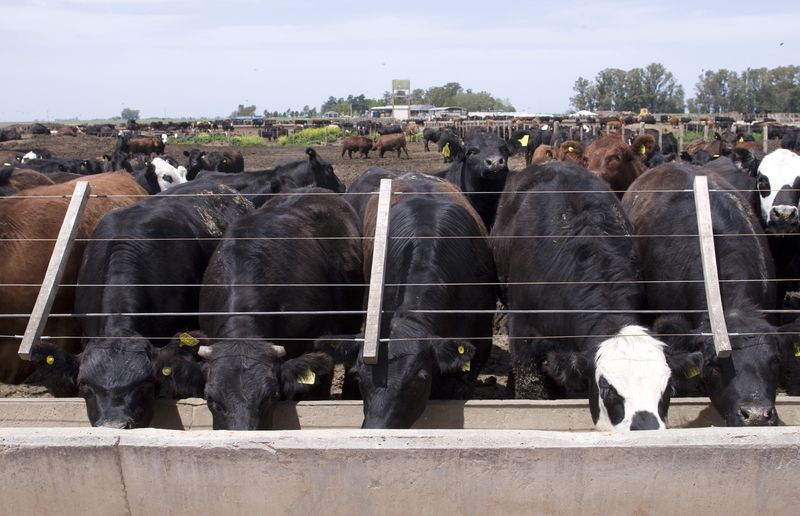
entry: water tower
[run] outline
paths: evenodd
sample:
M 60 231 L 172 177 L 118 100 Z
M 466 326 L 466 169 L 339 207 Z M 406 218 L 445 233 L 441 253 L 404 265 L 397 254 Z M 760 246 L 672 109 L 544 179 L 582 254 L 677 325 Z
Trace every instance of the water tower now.
M 392 98 L 392 117 L 398 120 L 408 120 L 410 117 L 410 80 L 405 79 L 401 80 L 392 80 L 392 88 L 391 92 Z

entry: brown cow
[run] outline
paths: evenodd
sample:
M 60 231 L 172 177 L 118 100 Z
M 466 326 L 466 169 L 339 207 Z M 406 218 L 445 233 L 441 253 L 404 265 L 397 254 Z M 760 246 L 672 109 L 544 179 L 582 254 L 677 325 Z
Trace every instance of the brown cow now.
M 379 151 L 381 159 L 386 151 L 397 151 L 397 157 L 401 158 L 401 150 L 405 151 L 406 157 L 409 158 L 406 144 L 405 135 L 401 133 L 402 134 L 391 134 L 381 135 L 374 143 L 371 150 L 375 151 L 375 150 Z
M 373 142 L 370 138 L 362 136 L 353 136 L 349 137 L 343 138 L 342 143 L 342 149 L 341 158 L 347 152 L 350 159 L 352 159 L 352 152 L 359 152 L 363 158 L 368 158 L 369 151 L 372 150 Z
M 57 135 L 62 136 L 69 136 L 73 137 L 77 136 L 77 132 L 76 128 L 69 126 L 65 126 L 57 129 Z
M 586 166 L 585 149 L 580 143 L 574 140 L 566 140 L 557 148 L 555 159 L 562 161 L 570 161 L 582 166 Z
M 24 153 L 16 151 L 0 151 L 0 166 L 17 166 L 21 163 Z
M 162 137 L 138 136 L 121 136 L 118 141 L 117 150 L 133 154 L 139 153 L 147 155 L 154 153 L 160 155 L 164 153 L 165 144 Z
M 0 201 L 0 240 L 6 241 L 0 248 L 0 313 L 30 314 L 34 305 L 54 247 L 54 241 L 58 234 L 75 185 L 75 181 L 30 189 Z M 105 213 L 112 209 L 130 205 L 148 194 L 127 172 L 112 172 L 80 178 L 90 183 L 93 194 L 103 196 L 89 198 L 76 235 L 76 239 L 87 239 Z M 33 365 L 20 360 L 17 355 L 20 339 L 0 336 L 0 381 L 18 383 L 26 379 L 33 370 Z M 44 335 L 58 337 L 80 336 L 80 327 L 77 319 L 60 317 L 48 319 Z M 70 255 L 61 281 L 62 285 L 75 285 L 82 254 L 87 242 L 76 241 Z M 53 304 L 52 313 L 71 313 L 74 305 L 74 287 L 61 287 Z M 0 318 L 0 335 L 23 335 L 29 317 Z M 72 352 L 80 351 L 80 339 L 65 338 L 54 341 Z
M 555 159 L 556 155 L 556 148 L 552 146 L 544 144 L 540 144 L 534 151 L 532 157 L 532 164 L 541 164 Z
M 617 194 L 621 198 L 624 193 L 633 181 L 647 169 L 642 156 L 633 145 L 639 145 L 635 142 L 646 136 L 652 139 L 650 135 L 643 135 L 637 138 L 631 146 L 622 141 L 619 135 L 604 135 L 590 143 L 585 152 L 588 169 L 606 181 Z
M 0 195 L 11 195 L 20 191 L 40 186 L 53 185 L 55 182 L 46 175 L 34 170 L 21 168 L 11 169 L 12 170 L 5 169 L 0 174 Z

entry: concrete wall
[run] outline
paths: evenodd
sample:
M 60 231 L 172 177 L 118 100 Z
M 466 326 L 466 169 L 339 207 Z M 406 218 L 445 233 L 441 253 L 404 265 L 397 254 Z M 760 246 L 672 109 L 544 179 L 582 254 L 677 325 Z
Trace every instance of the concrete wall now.
M 791 427 L 741 429 L 688 429 L 615 435 L 595 432 L 575 433 L 532 431 L 419 430 L 397 431 L 328 430 L 257 432 L 181 432 L 152 429 L 125 431 L 105 429 L 0 429 L 0 497 L 3 515 L 54 514 L 62 515 L 247 514 L 513 515 L 518 514 L 745 514 L 796 515 L 800 504 L 800 429 Z
M 414 428 L 509 429 L 588 431 L 594 429 L 586 402 L 581 400 L 534 401 L 522 400 L 475 400 L 466 402 L 458 401 L 431 401 Z M 0 427 L 64 427 L 89 426 L 83 400 L 71 398 L 53 399 L 0 398 Z M 272 428 L 279 430 L 330 428 L 359 428 L 363 418 L 361 401 L 319 401 L 318 402 L 280 403 L 274 414 Z M 183 400 L 158 402 L 151 426 L 166 429 L 203 430 L 212 428 L 211 415 L 203 399 Z M 673 400 L 669 411 L 668 426 L 672 428 L 688 428 L 722 426 L 724 422 L 706 398 L 683 398 Z M 783 425 L 800 426 L 800 397 L 779 396 L 777 401 L 778 413 Z

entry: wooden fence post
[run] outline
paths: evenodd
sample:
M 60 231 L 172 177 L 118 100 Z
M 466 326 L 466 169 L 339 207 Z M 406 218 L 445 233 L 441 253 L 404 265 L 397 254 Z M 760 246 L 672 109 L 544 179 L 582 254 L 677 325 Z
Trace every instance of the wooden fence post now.
M 364 334 L 364 342 L 362 350 L 362 358 L 365 364 L 377 364 L 378 341 L 380 336 L 382 303 L 383 295 L 389 215 L 391 203 L 391 195 L 392 179 L 381 179 L 380 185 L 373 245 L 373 250 L 367 310 Z
M 769 131 L 769 127 L 766 123 L 763 127 L 763 150 L 764 154 L 768 154 L 768 145 Z
M 68 256 L 74 242 L 74 237 L 76 232 L 91 189 L 88 181 L 78 181 L 76 185 L 55 244 L 47 270 L 43 279 L 40 291 L 34 306 L 25 332 L 21 343 L 18 349 L 18 355 L 25 360 L 30 360 L 30 350 L 33 344 L 41 338 L 57 292 L 57 288 L 66 266 Z
M 715 252 L 713 229 L 711 219 L 710 202 L 707 176 L 697 175 L 694 181 L 694 193 L 704 279 L 709 317 L 717 357 L 722 358 L 730 356 L 731 348 L 721 298 Z

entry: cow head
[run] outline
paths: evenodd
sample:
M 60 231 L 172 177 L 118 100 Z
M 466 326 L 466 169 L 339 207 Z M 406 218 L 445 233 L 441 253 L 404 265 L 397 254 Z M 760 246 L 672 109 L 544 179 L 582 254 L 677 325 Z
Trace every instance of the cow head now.
M 133 428 L 146 426 L 152 417 L 154 400 L 154 386 L 153 363 L 155 350 L 148 340 L 132 331 L 121 331 L 113 335 L 88 342 L 81 354 L 73 355 L 58 347 L 42 343 L 33 346 L 31 357 L 38 369 L 37 376 L 53 395 L 78 395 L 85 400 L 88 417 L 92 425 L 116 428 Z
M 147 164 L 147 174 L 154 174 L 161 192 L 175 185 L 183 183 L 187 181 L 187 171 L 185 167 L 181 166 L 175 166 L 165 159 L 158 156 Z
M 656 331 L 663 335 L 679 371 L 676 375 L 686 381 L 696 381 L 729 426 L 757 426 L 776 425 L 778 421 L 775 398 L 782 367 L 789 360 L 797 360 L 800 353 L 794 343 L 800 325 L 793 323 L 776 328 L 764 320 L 756 311 L 735 309 L 726 312 L 726 320 L 729 329 L 732 352 L 728 358 L 717 358 L 709 326 L 706 322 L 699 328 L 688 331 L 689 325 L 681 316 L 665 316 L 656 321 Z
M 602 342 L 589 353 L 563 353 L 549 352 L 544 371 L 559 383 L 574 390 L 583 390 L 588 382 L 589 405 L 592 418 L 598 430 L 607 431 L 646 430 L 664 429 L 672 391 L 670 380 L 671 371 L 664 353 L 664 343 L 650 336 L 645 329 L 639 326 L 626 326 L 621 329 L 617 335 Z
M 800 232 L 800 217 L 798 213 L 798 206 L 800 199 L 800 156 L 790 151 L 783 149 L 778 149 L 764 157 L 758 168 L 757 185 L 761 209 L 761 216 L 767 232 L 772 233 Z
M 309 165 L 314 177 L 314 181 L 317 186 L 331 190 L 338 193 L 343 193 L 347 190 L 345 186 L 334 173 L 333 166 L 329 163 L 321 158 L 313 148 L 309 147 L 305 150 L 309 158 Z
M 510 155 L 510 151 L 506 141 L 492 133 L 481 131 L 476 131 L 466 138 L 462 151 L 456 156 L 455 160 L 464 162 L 466 181 L 488 182 L 504 184 L 508 173 L 508 159 Z
M 393 342 L 379 344 L 378 363 L 374 365 L 365 363 L 361 356 L 363 334 L 323 338 L 317 341 L 316 346 L 331 355 L 335 361 L 343 363 L 348 372 L 356 377 L 363 400 L 364 420 L 361 428 L 409 428 L 422 415 L 430 395 L 434 376 L 450 373 L 468 375 L 469 365 L 475 353 L 475 347 L 468 342 L 443 339 L 431 340 L 427 337 L 423 339 L 409 335 L 405 338 L 393 332 L 392 337 Z M 393 320 L 393 328 L 398 326 Z
M 204 170 L 213 170 L 215 168 L 208 158 L 206 152 L 199 149 L 192 149 L 189 151 L 184 150 L 183 154 L 188 158 L 186 166 L 187 174 L 187 180 L 191 180 L 195 178 L 199 171 Z
M 244 430 L 254 430 L 268 428 L 275 402 L 281 399 L 292 399 L 297 395 L 330 383 L 333 367 L 330 357 L 322 353 L 309 353 L 293 359 L 285 360 L 285 349 L 265 341 L 226 341 L 215 341 L 213 345 L 200 347 L 197 352 L 203 360 L 202 372 L 205 379 L 205 397 L 213 418 L 213 429 Z
M 557 149 L 557 159 L 561 161 L 570 161 L 581 166 L 586 166 L 586 159 L 584 155 L 584 147 L 579 142 L 572 140 L 567 140 L 562 142 Z
M 156 398 L 177 399 L 196 397 L 203 397 L 205 383 L 201 367 L 202 361 L 197 352 L 201 345 L 207 344 L 206 337 L 201 331 L 180 332 L 165 346 L 159 350 L 154 362 L 155 392 Z
M 587 160 L 587 168 L 609 183 L 610 187 L 621 198 L 624 193 L 633 181 L 647 169 L 640 148 L 638 149 L 621 141 L 617 135 L 606 135 L 592 142 L 586 150 Z

